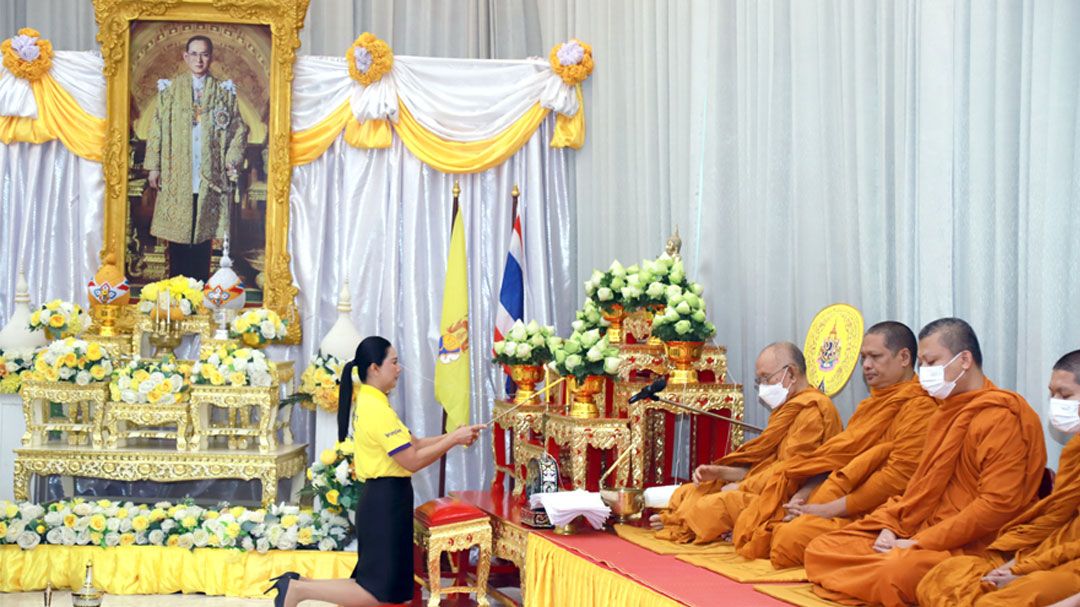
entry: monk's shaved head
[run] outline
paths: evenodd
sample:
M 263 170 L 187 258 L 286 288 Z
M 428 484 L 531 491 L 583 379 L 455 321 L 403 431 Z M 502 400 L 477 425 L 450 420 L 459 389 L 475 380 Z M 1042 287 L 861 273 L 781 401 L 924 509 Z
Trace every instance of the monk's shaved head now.
M 965 321 L 959 318 L 947 317 L 933 321 L 922 328 L 919 334 L 919 341 L 936 335 L 946 349 L 953 355 L 966 351 L 970 352 L 976 367 L 982 368 L 982 355 L 977 337 L 971 326 Z
M 871 326 L 866 333 L 880 335 L 884 338 L 886 347 L 894 356 L 904 349 L 908 349 L 912 361 L 917 360 L 918 350 L 916 338 L 912 330 L 904 324 L 896 321 L 884 321 Z
M 785 342 L 775 342 L 767 346 L 762 352 L 772 352 L 780 363 L 784 365 L 791 364 L 800 376 L 806 376 L 807 368 L 804 355 L 800 348 L 791 342 L 783 341 Z
M 1072 374 L 1075 382 L 1080 384 L 1080 350 L 1075 350 L 1064 355 L 1057 361 L 1053 367 L 1053 371 L 1063 371 Z

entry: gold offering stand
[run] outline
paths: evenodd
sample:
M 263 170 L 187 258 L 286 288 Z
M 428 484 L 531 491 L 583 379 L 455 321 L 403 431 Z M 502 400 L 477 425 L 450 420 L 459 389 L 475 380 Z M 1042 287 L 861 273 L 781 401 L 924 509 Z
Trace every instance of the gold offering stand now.
M 492 445 L 496 472 L 492 487 L 502 487 L 507 474 L 513 480 L 513 495 L 520 495 L 523 491 L 525 475 L 525 465 L 528 459 L 519 458 L 519 451 L 530 444 L 535 447 L 537 452 L 542 452 L 542 446 L 534 444 L 541 430 L 542 416 L 545 410 L 545 404 L 530 404 L 516 405 L 512 401 L 496 400 L 492 411 L 493 429 Z M 507 460 L 508 449 L 511 456 Z M 506 442 L 509 434 L 510 444 Z
M 25 429 L 21 442 L 24 447 L 41 447 L 49 444 L 49 432 L 62 432 L 69 446 L 92 444 L 96 448 L 102 448 L 102 428 L 103 412 L 108 396 L 108 383 L 95 382 L 85 385 L 68 382 L 26 381 L 20 392 L 23 402 Z M 50 410 L 53 403 L 63 406 L 64 414 L 60 417 L 52 417 Z
M 107 450 L 127 446 L 128 440 L 140 438 L 175 441 L 176 449 L 184 452 L 188 447 L 188 435 L 191 424 L 189 406 L 188 402 L 164 404 L 129 403 L 121 401 L 109 401 L 105 408 L 104 429 L 107 435 L 105 443 Z M 175 429 L 161 429 L 162 426 L 175 427 Z M 142 427 L 134 429 L 129 426 L 137 426 Z
M 128 358 L 132 355 L 132 344 L 131 331 L 134 323 L 139 313 L 134 306 L 110 305 L 95 306 L 91 308 L 91 314 L 93 321 L 84 339 L 98 343 L 107 353 L 113 361 Z
M 632 439 L 640 446 L 631 455 L 633 473 L 630 486 L 640 488 L 674 483 L 672 468 L 674 453 L 674 418 L 680 415 L 689 415 L 691 422 L 690 453 L 691 469 L 702 463 L 708 463 L 720 455 L 732 451 L 743 443 L 744 427 L 738 424 L 712 419 L 669 403 L 647 399 L 628 404 L 629 398 L 646 386 L 649 382 L 616 382 L 613 398 L 620 411 L 629 421 Z M 705 411 L 716 413 L 742 421 L 744 412 L 744 398 L 741 384 L 692 383 L 679 385 L 670 385 L 656 396 Z
M 159 357 L 162 352 L 172 352 L 172 349 L 178 346 L 184 335 L 192 334 L 199 335 L 202 340 L 212 339 L 215 329 L 210 315 L 205 313 L 199 313 L 176 319 L 168 319 L 160 318 L 156 315 L 140 314 L 133 324 L 131 339 L 131 352 L 139 354 L 142 350 L 142 339 L 144 334 L 150 334 L 150 340 L 155 349 L 155 355 Z
M 614 458 L 629 445 L 630 431 L 626 419 L 612 418 L 581 418 L 549 413 L 544 416 L 546 447 L 548 454 L 559 460 L 560 447 L 569 450 L 569 471 L 573 489 L 599 490 L 600 462 L 599 457 L 589 457 L 589 447 L 601 451 L 611 451 Z M 617 470 L 617 483 L 625 485 L 627 479 L 627 463 L 624 459 Z
M 206 450 L 212 437 L 226 437 L 229 449 L 248 449 L 249 438 L 257 442 L 260 453 L 268 453 L 276 448 L 277 411 L 280 400 L 280 386 L 276 383 L 266 387 L 245 386 L 241 387 L 204 385 L 196 384 L 191 387 L 191 410 L 193 433 L 189 446 L 192 451 Z M 223 423 L 211 423 L 211 407 L 227 409 L 228 419 Z M 253 411 L 257 420 L 252 421 Z
M 621 363 L 617 377 L 622 381 L 633 381 L 647 375 L 667 375 L 672 367 L 666 356 L 663 344 L 656 345 L 645 343 L 619 345 Z M 714 382 L 723 382 L 727 375 L 727 359 L 725 346 L 706 345 L 703 349 L 701 358 L 694 363 L 693 367 L 700 377 L 710 379 Z

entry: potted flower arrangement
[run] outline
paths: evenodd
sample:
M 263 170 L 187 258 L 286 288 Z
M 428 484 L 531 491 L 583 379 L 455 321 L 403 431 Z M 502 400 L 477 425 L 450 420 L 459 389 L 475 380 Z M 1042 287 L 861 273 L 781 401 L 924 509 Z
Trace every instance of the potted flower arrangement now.
M 286 326 L 278 314 L 272 310 L 261 308 L 248 310 L 233 319 L 230 325 L 229 336 L 233 338 L 239 338 L 248 346 L 257 348 L 262 347 L 271 342 L 283 339 L 286 334 Z
M 655 259 L 642 261 L 636 275 L 628 275 L 627 282 L 632 284 L 642 291 L 635 301 L 634 308 L 645 308 L 651 311 L 654 317 L 663 312 L 667 298 L 667 287 L 674 285 L 686 290 L 689 286 L 682 260 L 664 253 Z M 654 345 L 658 345 L 662 342 L 655 336 L 651 336 L 648 342 Z
M 27 327 L 32 331 L 44 330 L 50 341 L 79 335 L 86 329 L 86 315 L 84 311 L 78 304 L 57 299 L 44 304 L 32 314 Z
M 200 355 L 199 361 L 191 368 L 191 383 L 201 385 L 239 387 L 251 386 L 256 387 L 268 387 L 273 385 L 277 367 L 260 351 L 230 343 L 211 350 L 204 350 Z
M 609 325 L 608 321 L 604 318 L 602 309 L 597 302 L 588 297 L 584 302 L 582 308 L 575 313 L 575 320 L 570 324 L 573 330 L 579 332 L 584 332 L 593 329 L 601 329 L 605 330 Z
M 655 316 L 652 325 L 652 335 L 664 341 L 668 357 L 676 365 L 671 379 L 672 383 L 693 383 L 696 379 L 696 373 L 692 366 L 701 356 L 705 341 L 717 333 L 715 325 L 707 320 L 705 312 L 706 306 L 702 297 L 703 287 L 697 283 L 693 283 L 685 290 L 677 285 L 668 285 L 665 291 L 666 297 L 666 305 L 664 311 Z
M 298 390 L 298 396 L 303 396 L 300 400 L 302 406 L 310 409 L 315 407 L 332 413 L 337 411 L 338 407 L 340 380 L 344 365 L 344 361 L 332 355 L 323 353 L 319 351 L 301 375 L 301 384 Z
M 535 321 L 530 321 L 527 325 L 518 319 L 503 340 L 497 341 L 493 344 L 493 362 L 507 366 L 511 378 L 518 387 L 514 403 L 524 403 L 536 395 L 536 384 L 543 378 L 543 365 L 552 360 L 552 345 L 558 345 L 561 340 L 555 336 L 553 327 L 540 325 Z
M 594 328 L 583 332 L 575 331 L 555 348 L 553 365 L 560 374 L 574 377 L 576 385 L 570 415 L 574 417 L 595 418 L 599 413 L 594 401 L 594 396 L 603 390 L 606 377 L 616 375 L 621 362 L 618 350 L 610 345 L 606 336 L 602 335 L 600 329 Z
M 636 265 L 624 268 L 616 259 L 606 272 L 594 271 L 592 277 L 585 284 L 586 295 L 599 306 L 601 314 L 608 324 L 607 335 L 610 343 L 621 343 L 623 339 L 622 323 L 628 313 L 642 306 L 644 290 L 641 280 L 640 268 Z

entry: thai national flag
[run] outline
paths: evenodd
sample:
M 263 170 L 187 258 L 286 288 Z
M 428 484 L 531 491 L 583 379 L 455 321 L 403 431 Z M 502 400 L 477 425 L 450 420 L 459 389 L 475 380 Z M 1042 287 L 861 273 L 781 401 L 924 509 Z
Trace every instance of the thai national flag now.
M 499 294 L 499 303 L 496 314 L 494 334 L 495 341 L 502 340 L 512 327 L 515 321 L 524 319 L 524 268 L 523 239 L 519 204 L 515 214 L 511 239 Z M 506 385 L 507 395 L 511 394 L 515 389 L 514 383 L 507 376 Z

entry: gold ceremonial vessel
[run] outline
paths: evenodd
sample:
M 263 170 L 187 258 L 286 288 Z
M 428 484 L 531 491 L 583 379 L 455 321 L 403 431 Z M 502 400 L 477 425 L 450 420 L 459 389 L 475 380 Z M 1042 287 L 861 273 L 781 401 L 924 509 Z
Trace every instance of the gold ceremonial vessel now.
M 697 382 L 697 372 L 693 365 L 701 358 L 704 347 L 704 342 L 670 341 L 665 343 L 666 354 L 674 366 L 669 383 L 676 385 L 692 384 Z
M 87 561 L 86 565 L 84 583 L 82 587 L 72 591 L 71 599 L 73 607 L 100 607 L 104 594 L 101 590 L 96 589 L 93 584 L 93 567 L 91 562 Z
M 623 523 L 639 519 L 644 509 L 643 489 L 634 487 L 621 487 L 610 490 L 601 489 L 600 493 L 603 500 L 611 509 L 618 522 Z
M 602 308 L 601 311 L 603 317 L 609 324 L 606 334 L 610 344 L 619 344 L 623 342 L 623 321 L 627 315 L 624 307 L 620 304 L 613 304 L 610 310 Z
M 532 399 L 536 394 L 536 384 L 540 382 L 544 375 L 543 366 L 539 365 L 509 365 L 511 379 L 517 386 L 517 390 L 513 402 L 516 404 L 522 404 Z
M 590 419 L 599 417 L 599 411 L 595 403 L 595 396 L 604 390 L 605 377 L 601 375 L 588 375 L 585 380 L 577 385 L 574 391 L 573 400 L 570 410 L 570 417 L 582 419 Z

